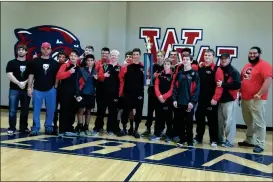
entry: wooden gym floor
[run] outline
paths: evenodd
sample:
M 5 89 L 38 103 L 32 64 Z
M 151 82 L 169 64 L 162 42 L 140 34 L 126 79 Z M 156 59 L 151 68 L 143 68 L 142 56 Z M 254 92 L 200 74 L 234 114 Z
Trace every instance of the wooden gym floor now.
M 205 133 L 204 144 L 197 144 L 194 149 L 184 148 L 176 148 L 174 143 L 167 144 L 163 141 L 151 142 L 144 138 L 138 139 L 128 136 L 120 138 L 115 136 L 110 137 L 105 134 L 94 137 L 69 137 L 59 138 L 55 136 L 42 135 L 33 137 L 28 137 L 21 134 L 17 134 L 13 137 L 5 135 L 8 125 L 8 114 L 6 110 L 1 110 L 1 181 L 220 181 L 272 181 L 273 174 L 272 138 L 272 132 L 267 132 L 265 152 L 257 155 L 252 152 L 252 148 L 238 148 L 237 142 L 244 140 L 244 130 L 237 129 L 236 140 L 236 147 L 228 149 L 220 147 L 213 149 L 208 145 L 208 131 Z M 140 128 L 140 133 L 144 131 L 146 122 L 142 121 Z M 32 124 L 32 114 L 30 114 L 29 125 Z M 90 128 L 93 128 L 94 118 L 93 116 Z M 43 113 L 40 120 L 44 121 L 44 115 Z

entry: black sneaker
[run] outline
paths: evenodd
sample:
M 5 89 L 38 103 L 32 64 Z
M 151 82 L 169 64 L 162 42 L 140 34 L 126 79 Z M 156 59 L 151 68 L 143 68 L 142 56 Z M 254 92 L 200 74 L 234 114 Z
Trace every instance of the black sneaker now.
M 31 131 L 27 128 L 25 129 L 20 129 L 19 132 L 21 133 L 25 133 L 29 134 Z
M 127 131 L 125 130 L 123 130 L 117 133 L 118 138 L 119 137 L 126 136 L 127 135 Z
M 136 131 L 134 131 L 133 136 L 136 138 L 140 138 L 140 134 Z
M 256 146 L 245 141 L 241 142 L 238 142 L 238 145 L 244 147 L 254 147 Z
M 264 149 L 259 146 L 255 146 L 255 148 L 253 150 L 254 153 L 260 153 L 264 151 Z
M 144 137 L 150 137 L 151 133 L 151 130 L 148 130 L 148 129 L 142 133 L 141 136 Z
M 133 128 L 129 128 L 128 133 L 128 135 L 132 136 L 134 131 L 134 129 Z

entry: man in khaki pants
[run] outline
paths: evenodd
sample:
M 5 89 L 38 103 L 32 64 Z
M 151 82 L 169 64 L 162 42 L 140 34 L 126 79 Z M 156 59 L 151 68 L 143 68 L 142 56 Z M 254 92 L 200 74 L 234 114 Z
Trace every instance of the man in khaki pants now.
M 242 103 L 242 112 L 244 121 L 247 125 L 246 138 L 243 142 L 239 142 L 238 145 L 248 147 L 254 147 L 253 153 L 260 153 L 264 151 L 266 132 L 265 109 L 265 105 L 268 98 L 268 90 L 272 83 L 272 67 L 269 63 L 265 61 L 260 58 L 261 53 L 261 49 L 258 47 L 252 47 L 249 52 L 248 58 L 249 62 L 244 67 L 241 73 L 242 85 L 241 91 Z

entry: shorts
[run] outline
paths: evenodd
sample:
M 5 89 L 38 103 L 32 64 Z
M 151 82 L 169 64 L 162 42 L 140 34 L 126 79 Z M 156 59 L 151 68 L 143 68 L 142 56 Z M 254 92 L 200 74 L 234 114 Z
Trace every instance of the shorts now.
M 79 103 L 78 101 L 78 108 L 85 108 L 89 110 L 93 109 L 95 106 L 95 96 L 91 95 L 81 95 L 82 99 Z

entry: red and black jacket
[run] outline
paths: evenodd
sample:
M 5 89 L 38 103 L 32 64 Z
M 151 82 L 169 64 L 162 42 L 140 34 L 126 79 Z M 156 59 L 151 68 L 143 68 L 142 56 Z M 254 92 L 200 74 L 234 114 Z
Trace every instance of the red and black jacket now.
M 184 71 L 183 69 L 176 75 L 175 79 L 173 91 L 173 101 L 177 101 L 178 105 L 183 105 L 185 106 L 189 104 L 189 103 L 196 104 L 198 101 L 200 90 L 200 80 L 198 72 L 197 72 L 192 69 L 188 71 Z
M 59 89 L 65 91 L 63 92 L 74 94 L 76 90 L 76 84 L 77 74 L 77 70 L 80 68 L 79 65 L 76 65 L 74 74 L 73 72 L 72 74 L 69 70 L 75 66 L 75 65 L 70 62 L 72 61 L 69 61 L 61 65 L 58 72 L 56 76 L 56 80 L 57 79 L 61 81 L 61 84 L 59 85 Z
M 223 103 L 233 101 L 237 99 L 237 95 L 241 86 L 241 81 L 240 74 L 234 67 L 229 64 L 228 66 L 224 67 L 218 67 L 216 73 L 215 77 L 215 81 L 218 82 L 220 79 L 222 82 L 222 86 L 220 87 L 216 87 L 216 90 L 214 95 L 213 98 L 215 100 L 218 102 Z
M 204 62 L 201 62 L 199 65 L 198 74 L 199 72 L 200 82 L 200 93 L 198 103 L 201 107 L 202 106 L 206 108 L 211 106 L 211 101 L 213 97 L 216 90 L 215 74 L 217 69 L 217 64 L 216 66 L 214 62 L 211 62 L 211 64 L 207 66 L 206 66 Z
M 119 93 L 120 83 L 119 74 L 121 70 L 121 66 L 118 64 L 114 66 L 111 64 L 104 64 L 103 66 L 102 64 L 99 70 L 103 70 L 103 73 L 107 73 L 107 72 L 111 75 L 108 77 L 104 77 L 104 74 L 102 74 L 102 76 L 100 80 L 102 84 L 103 89 L 103 93 L 106 94 L 110 94 L 115 97 L 119 97 Z
M 166 73 L 166 71 L 164 70 L 158 74 L 155 80 L 154 92 L 155 92 L 156 97 L 159 97 L 161 94 L 166 103 L 172 103 L 172 97 L 174 81 L 173 76 L 174 78 L 174 74 L 170 69 L 170 72 Z
M 122 68 L 119 74 L 120 83 L 119 96 L 121 96 L 127 94 L 131 94 L 144 95 L 144 67 L 142 63 L 140 61 L 138 64 L 132 63 L 127 65 L 123 67 Z

